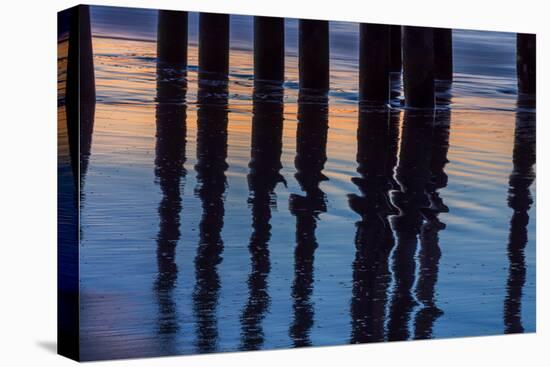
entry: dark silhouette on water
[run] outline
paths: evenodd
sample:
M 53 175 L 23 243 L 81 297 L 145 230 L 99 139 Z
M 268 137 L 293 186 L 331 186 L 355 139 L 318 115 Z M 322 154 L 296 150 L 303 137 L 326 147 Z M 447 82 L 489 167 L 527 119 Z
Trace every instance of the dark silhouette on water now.
M 391 278 L 388 266 L 389 255 L 394 245 L 394 239 L 388 218 L 389 215 L 396 212 L 388 197 L 388 192 L 391 187 L 392 164 L 396 161 L 391 157 L 396 153 L 392 149 L 395 144 L 391 140 L 395 138 L 390 131 L 390 114 L 387 108 L 370 109 L 360 106 L 357 136 L 358 149 L 357 154 L 358 172 L 361 176 L 352 178 L 353 183 L 359 188 L 361 195 L 349 194 L 349 202 L 351 209 L 361 216 L 361 221 L 356 223 L 357 230 L 355 239 L 356 249 L 355 259 L 353 263 L 353 283 L 350 316 L 352 320 L 350 343 L 360 343 L 381 341 L 385 339 L 385 329 L 387 293 Z
M 283 113 L 283 90 L 282 85 L 276 86 L 256 83 L 253 94 L 253 105 L 250 171 L 248 177 L 248 182 L 250 194 L 248 201 L 252 211 L 252 223 L 253 231 L 250 238 L 249 246 L 251 269 L 247 282 L 249 291 L 248 300 L 241 314 L 241 344 L 240 349 L 249 350 L 261 349 L 264 341 L 264 331 L 261 324 L 270 304 L 267 279 L 271 267 L 268 248 L 271 235 L 271 209 L 276 207 L 275 188 L 280 181 L 286 185 L 285 180 L 279 172 L 282 167 L 281 161 L 282 145 Z
M 406 110 L 404 116 L 398 165 L 395 170 L 395 177 L 399 186 L 399 190 L 392 193 L 392 202 L 399 210 L 399 214 L 390 218 L 397 240 L 397 244 L 392 257 L 392 270 L 394 277 L 394 285 L 388 323 L 388 340 L 405 340 L 409 338 L 408 323 L 411 317 L 411 313 L 417 304 L 412 295 L 416 269 L 415 256 L 423 220 L 423 211 L 429 209 L 430 205 L 426 191 L 431 176 L 430 167 L 432 156 L 432 149 L 434 114 L 434 109 L 427 110 Z
M 534 95 L 536 92 L 536 34 L 528 34 L 518 33 L 516 37 L 516 46 L 517 50 L 516 63 L 516 67 L 518 83 L 518 90 L 519 94 L 529 94 Z
M 327 90 L 329 87 L 329 22 L 320 20 L 311 20 L 299 19 L 299 85 L 301 89 L 308 89 Z
M 402 27 L 399 25 L 391 25 L 390 28 L 390 72 L 401 72 L 402 68 L 402 44 L 401 40 L 402 34 Z
M 295 176 L 301 188 L 305 195 L 292 194 L 289 199 L 290 212 L 296 217 L 295 273 L 291 293 L 293 301 L 293 319 L 289 332 L 295 347 L 310 346 L 311 342 L 309 336 L 314 320 L 314 309 L 310 299 L 313 288 L 314 278 L 313 274 L 315 250 L 318 246 L 315 233 L 319 214 L 326 212 L 326 196 L 319 186 L 321 182 L 329 179 L 321 173 L 327 160 L 326 151 L 328 124 L 328 97 L 325 91 L 311 94 L 300 90 L 298 104 L 297 149 L 295 164 L 297 172 Z
M 378 24 L 370 24 L 362 23 L 360 26 L 359 68 L 359 101 L 379 104 L 382 103 L 388 103 L 390 95 L 390 26 Z
M 67 69 L 67 96 L 77 101 L 90 103 L 95 102 L 95 82 L 94 69 L 90 15 L 90 10 L 88 5 L 80 5 L 71 9 L 69 36 L 68 64 Z
M 453 58 L 452 35 L 452 29 L 446 28 L 433 28 L 434 46 L 434 78 L 440 80 L 453 81 Z
M 510 229 L 508 243 L 508 258 L 509 262 L 508 277 L 506 288 L 506 294 L 504 302 L 504 333 L 524 333 L 521 316 L 523 289 L 526 279 L 525 248 L 528 242 L 528 232 L 527 228 L 529 221 L 528 212 L 534 202 L 529 188 L 535 179 L 535 173 L 533 166 L 536 162 L 536 122 L 535 103 L 533 98 L 519 96 L 518 101 L 518 109 L 516 113 L 516 122 L 514 138 L 513 161 L 513 170 L 509 178 L 508 205 L 513 211 L 510 223 Z
M 184 68 L 187 66 L 188 27 L 188 13 L 184 11 L 158 10 L 157 42 L 157 59 L 160 64 L 167 64 Z
M 205 79 L 221 80 L 226 79 L 229 71 L 229 51 L 230 29 L 230 16 L 226 14 L 200 13 L 199 18 L 199 70 L 200 78 Z
M 254 81 L 276 81 L 280 82 L 284 81 L 284 69 L 285 47 L 284 40 L 285 36 L 284 27 L 284 18 L 255 16 L 254 19 Z
M 450 211 L 443 202 L 438 191 L 446 187 L 448 178 L 444 170 L 445 166 L 448 162 L 447 156 L 449 147 L 450 110 L 440 107 L 436 112 L 433 131 L 432 150 L 430 165 L 431 176 L 425 190 L 429 201 L 429 208 L 422 211 L 425 220 L 420 229 L 420 249 L 418 255 L 418 277 L 415 292 L 415 297 L 421 304 L 423 308 L 416 313 L 414 321 L 415 339 L 425 339 L 432 338 L 434 322 L 444 313 L 436 304 L 435 288 L 437 283 L 441 253 L 438 233 L 445 228 L 445 224 L 439 221 L 438 214 Z
M 65 102 L 68 126 L 70 150 L 73 170 L 75 182 L 79 188 L 83 183 L 87 170 L 91 146 L 96 99 L 92 41 L 89 5 L 80 5 L 69 10 L 69 40 L 67 65 Z
M 435 103 L 434 90 L 434 43 L 433 28 L 425 27 L 403 26 L 402 48 L 403 52 L 403 78 L 405 101 L 407 107 L 420 108 L 433 108 Z
M 162 344 L 162 348 L 166 354 L 176 353 L 175 336 L 179 328 L 177 306 L 173 298 L 173 294 L 178 274 L 178 269 L 175 258 L 177 244 L 180 238 L 180 214 L 182 207 L 182 182 L 185 178 L 186 172 L 184 168 L 186 139 L 186 106 L 185 102 L 186 88 L 186 73 L 185 69 L 175 65 L 169 66 L 166 62 L 159 61 L 157 68 L 157 95 L 156 118 L 155 176 L 158 181 L 162 194 L 162 198 L 158 208 L 159 220 L 159 230 L 156 241 L 157 245 L 157 275 L 154 286 L 155 293 L 158 305 L 158 331 Z
M 217 269 L 222 260 L 222 254 L 224 246 L 221 234 L 224 222 L 224 198 L 227 182 L 225 172 L 228 167 L 226 162 L 227 156 L 228 95 L 227 82 L 223 80 L 199 79 L 197 121 L 197 162 L 195 168 L 197 175 L 197 183 L 196 194 L 202 203 L 202 215 L 199 227 L 199 241 L 195 263 L 195 271 L 196 283 L 193 295 L 193 307 L 196 324 L 196 344 L 197 352 L 202 353 L 213 352 L 217 350 L 218 337 L 217 316 L 217 309 L 220 287 L 220 280 Z

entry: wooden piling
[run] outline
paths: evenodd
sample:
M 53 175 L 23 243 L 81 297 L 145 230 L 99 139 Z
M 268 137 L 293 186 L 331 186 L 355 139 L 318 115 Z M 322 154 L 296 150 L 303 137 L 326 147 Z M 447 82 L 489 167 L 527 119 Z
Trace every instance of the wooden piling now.
M 403 73 L 405 100 L 407 107 L 420 108 L 433 108 L 435 103 L 434 82 L 434 71 L 433 32 L 433 28 L 423 27 L 405 26 L 403 29 L 403 61 L 404 75 Z
M 183 67 L 187 66 L 188 25 L 188 13 L 183 11 L 158 10 L 158 17 L 157 40 L 157 58 L 160 63 L 164 63 L 176 65 Z
M 255 81 L 273 81 L 282 82 L 284 79 L 284 18 L 255 16 L 254 21 L 254 75 Z
M 434 35 L 434 67 L 435 79 L 441 80 L 452 81 L 453 77 L 453 60 L 452 37 L 452 29 L 437 28 L 433 29 Z
M 389 103 L 390 91 L 390 77 L 389 73 L 390 51 L 390 26 L 377 24 L 360 24 L 359 86 L 359 97 L 360 101 L 369 103 L 384 104 Z
M 402 44 L 401 40 L 402 34 L 401 26 L 397 25 L 391 25 L 390 28 L 390 72 L 401 72 L 402 68 Z
M 72 100 L 77 99 L 79 103 L 95 103 L 95 82 L 93 56 L 91 32 L 90 15 L 89 6 L 85 5 L 79 5 L 73 9 L 69 34 L 69 45 L 68 54 L 66 95 L 67 105 L 72 105 Z M 78 104 L 76 102 L 73 107 L 78 108 Z
M 328 21 L 314 20 L 305 20 L 301 19 L 299 22 L 299 84 L 301 88 L 328 90 L 329 86 L 329 25 Z
M 225 14 L 204 13 L 200 13 L 199 22 L 199 71 L 204 79 L 207 75 L 227 78 L 229 67 L 229 15 Z
M 69 42 L 67 60 L 66 89 L 65 100 L 71 156 L 75 179 L 79 176 L 83 179 L 87 167 L 88 147 L 85 142 L 91 142 L 91 134 L 93 127 L 96 97 L 90 14 L 89 5 L 80 5 L 70 9 Z M 75 184 L 79 187 L 80 183 L 76 179 Z M 76 163 L 80 161 L 80 166 Z
M 526 34 L 518 33 L 516 38 L 517 50 L 517 58 L 516 56 L 517 66 L 518 92 L 522 94 L 536 94 L 536 34 Z

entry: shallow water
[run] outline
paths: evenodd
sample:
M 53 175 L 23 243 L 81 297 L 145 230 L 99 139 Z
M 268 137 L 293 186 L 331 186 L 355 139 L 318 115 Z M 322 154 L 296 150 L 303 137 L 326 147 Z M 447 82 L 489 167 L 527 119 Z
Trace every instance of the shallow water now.
M 448 92 L 441 84 L 438 111 L 426 116 L 400 108 L 401 86 L 396 74 L 391 112 L 360 110 L 357 105 L 357 24 L 331 23 L 331 90 L 328 100 L 300 94 L 297 87 L 296 20 L 287 21 L 286 81 L 283 90 L 254 90 L 251 17 L 233 17 L 229 84 L 227 88 L 198 81 L 196 31 L 190 31 L 189 70 L 186 77 L 171 69 L 156 69 L 154 11 L 140 10 L 140 18 L 114 17 L 118 9 L 93 7 L 92 12 L 93 41 L 97 100 L 92 134 L 83 137 L 80 249 L 81 351 L 84 360 L 224 351 L 330 345 L 378 341 L 484 335 L 535 331 L 535 133 L 533 108 L 517 108 L 513 33 L 454 31 L 455 80 Z M 190 30 L 196 29 L 196 14 L 190 14 Z

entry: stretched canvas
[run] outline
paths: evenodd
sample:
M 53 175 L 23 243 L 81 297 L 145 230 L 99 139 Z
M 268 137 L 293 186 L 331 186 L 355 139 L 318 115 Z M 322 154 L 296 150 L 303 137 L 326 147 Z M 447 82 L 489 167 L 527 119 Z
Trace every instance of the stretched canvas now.
M 535 332 L 535 146 L 536 140 L 535 35 L 501 32 L 330 21 L 81 5 L 58 13 L 58 342 L 59 354 L 81 361 L 144 357 Z

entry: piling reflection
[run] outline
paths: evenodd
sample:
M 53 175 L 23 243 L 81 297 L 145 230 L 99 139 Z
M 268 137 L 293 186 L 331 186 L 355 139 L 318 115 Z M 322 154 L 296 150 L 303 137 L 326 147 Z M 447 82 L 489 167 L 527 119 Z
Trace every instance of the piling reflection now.
M 302 195 L 292 194 L 289 199 L 290 212 L 296 217 L 295 273 L 291 292 L 293 300 L 293 321 L 289 331 L 295 347 L 307 346 L 311 345 L 309 334 L 314 321 L 314 312 L 313 305 L 310 299 L 313 289 L 314 252 L 318 245 L 315 233 L 319 214 L 326 212 L 326 196 L 319 186 L 321 182 L 328 179 L 322 172 L 327 159 L 326 152 L 328 125 L 328 97 L 325 91 L 304 93 L 301 89 L 299 96 L 297 138 L 297 152 L 295 160 L 295 165 L 297 172 L 295 176 L 302 190 L 306 194 Z
M 516 113 L 516 123 L 514 136 L 513 161 L 513 170 L 509 178 L 508 205 L 514 212 L 511 217 L 507 252 L 509 264 L 505 298 L 504 303 L 504 333 L 522 333 L 524 329 L 521 316 L 523 289 L 526 279 L 527 266 L 525 260 L 525 250 L 528 240 L 528 232 L 527 228 L 529 221 L 528 211 L 533 203 L 530 187 L 536 177 L 533 167 L 536 161 L 536 122 L 535 103 L 533 97 L 521 96 L 518 100 L 518 109 Z
M 399 185 L 399 190 L 392 193 L 392 201 L 399 210 L 399 214 L 391 218 L 392 226 L 395 232 L 397 242 L 392 258 L 392 270 L 394 278 L 394 285 L 388 321 L 388 340 L 406 340 L 410 336 L 408 326 L 412 312 L 417 303 L 413 296 L 413 287 L 415 279 L 416 266 L 415 257 L 419 236 L 423 222 L 423 211 L 429 209 L 429 199 L 426 194 L 426 188 L 430 179 L 430 165 L 432 153 L 434 110 L 405 110 L 402 131 L 398 165 L 395 170 L 395 177 Z
M 84 191 L 84 186 L 90 158 L 94 125 L 95 109 L 96 105 L 95 102 L 89 102 L 80 104 L 80 189 L 81 201 L 83 201 Z
M 161 189 L 162 197 L 158 207 L 159 221 L 159 231 L 157 235 L 157 275 L 154 286 L 158 307 L 158 334 L 162 337 L 163 348 L 168 353 L 175 353 L 174 339 L 179 326 L 177 309 L 173 294 L 178 273 L 178 269 L 175 259 L 176 246 L 180 238 L 180 214 L 182 207 L 182 182 L 185 178 L 186 173 L 184 168 L 186 139 L 186 107 L 185 103 L 186 87 L 186 73 L 184 69 L 160 63 L 157 67 L 157 84 L 155 170 L 155 176 Z
M 248 177 L 248 182 L 250 194 L 248 201 L 252 214 L 252 232 L 249 243 L 251 270 L 247 282 L 249 293 L 247 302 L 241 314 L 241 344 L 240 349 L 249 350 L 256 350 L 261 348 L 264 342 L 264 331 L 261 323 L 269 307 L 270 301 L 267 278 L 271 267 L 269 251 L 269 243 L 271 236 L 271 228 L 270 221 L 272 208 L 276 207 L 276 200 L 274 190 L 278 183 L 287 183 L 279 172 L 282 167 L 281 161 L 282 145 L 283 113 L 283 90 L 281 85 L 276 84 L 272 85 L 256 82 L 253 93 L 253 108 L 250 171 Z
M 400 135 L 401 112 L 400 110 L 391 108 L 389 114 L 388 137 L 388 152 L 386 168 L 387 171 L 386 176 L 389 181 L 391 191 L 398 190 L 399 186 L 398 182 L 396 181 L 394 171 L 396 167 L 398 159 L 399 144 L 400 140 L 399 133 Z
M 355 238 L 356 250 L 353 266 L 353 284 L 350 315 L 352 320 L 351 343 L 359 343 L 383 341 L 386 316 L 387 293 L 391 278 L 388 266 L 390 252 L 394 245 L 394 237 L 387 217 L 396 210 L 389 201 L 388 192 L 391 187 L 392 165 L 394 161 L 392 157 L 394 145 L 391 140 L 395 138 L 391 131 L 390 114 L 387 108 L 383 107 L 376 109 L 360 106 L 357 134 L 358 149 L 357 154 L 358 172 L 361 176 L 351 179 L 359 189 L 362 195 L 349 195 L 349 205 L 362 219 L 356 223 L 356 234 Z
M 443 315 L 443 311 L 437 306 L 435 289 L 437 284 L 441 254 L 441 250 L 439 246 L 439 231 L 445 229 L 445 224 L 439 220 L 439 214 L 450 211 L 440 196 L 439 191 L 447 186 L 448 178 L 444 170 L 448 161 L 447 157 L 449 146 L 450 118 L 451 114 L 449 109 L 443 107 L 436 110 L 432 139 L 432 151 L 430 163 L 430 178 L 425 189 L 429 202 L 429 207 L 421 212 L 425 218 L 420 230 L 420 249 L 418 255 L 418 277 L 415 290 L 415 297 L 421 304 L 422 308 L 416 313 L 414 321 L 415 339 L 425 339 L 432 338 L 434 322 Z
M 202 215 L 199 227 L 199 241 L 195 262 L 195 271 L 196 283 L 193 295 L 193 306 L 196 323 L 196 348 L 199 353 L 214 352 L 217 348 L 218 338 L 217 315 L 217 306 L 220 289 L 220 280 L 217 269 L 222 260 L 223 242 L 221 235 L 224 221 L 224 198 L 227 182 L 225 172 L 228 167 L 226 162 L 227 154 L 228 97 L 227 82 L 224 80 L 200 79 L 198 88 L 197 119 L 197 162 L 195 167 L 198 185 L 196 189 L 196 194 L 202 203 Z

